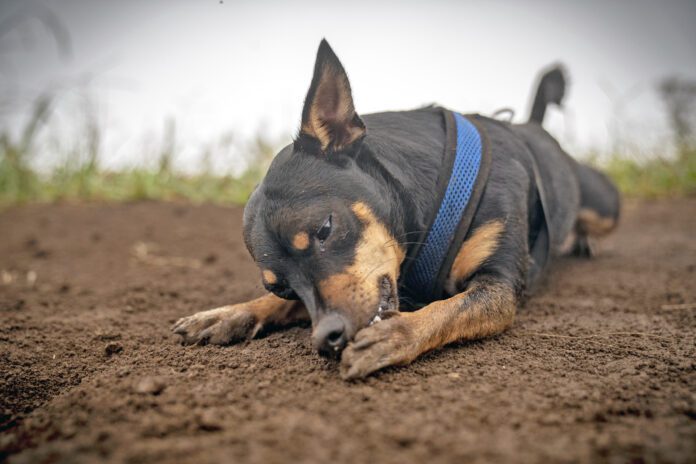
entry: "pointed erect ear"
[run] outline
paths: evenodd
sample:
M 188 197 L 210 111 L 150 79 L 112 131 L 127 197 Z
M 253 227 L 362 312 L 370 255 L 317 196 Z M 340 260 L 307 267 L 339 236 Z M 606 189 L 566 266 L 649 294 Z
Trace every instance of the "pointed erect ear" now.
M 320 42 L 316 60 L 313 79 L 304 104 L 300 137 L 306 136 L 318 141 L 322 152 L 343 150 L 365 134 L 365 125 L 355 111 L 349 82 L 344 68 L 325 39 Z

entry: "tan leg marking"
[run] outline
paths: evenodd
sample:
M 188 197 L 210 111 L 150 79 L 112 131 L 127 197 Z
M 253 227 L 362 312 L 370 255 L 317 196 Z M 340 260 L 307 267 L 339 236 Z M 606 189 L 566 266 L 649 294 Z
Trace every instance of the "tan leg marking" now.
M 172 326 L 172 331 L 182 336 L 182 343 L 187 344 L 205 344 L 209 343 L 221 345 L 233 343 L 252 338 L 263 328 L 272 325 L 280 326 L 303 320 L 310 319 L 302 302 L 285 300 L 272 294 L 268 294 L 251 301 L 200 312 L 180 319 Z
M 579 210 L 576 226 L 578 232 L 583 235 L 588 235 L 596 237 L 600 237 L 608 234 L 616 227 L 617 221 L 612 218 L 602 217 L 594 210 L 587 208 L 583 208 Z
M 564 255 L 569 253 L 572 251 L 578 237 L 575 230 L 571 230 L 565 238 L 558 249 L 558 253 Z
M 475 230 L 470 238 L 463 243 L 454 261 L 445 285 L 445 289 L 451 296 L 457 293 L 456 287 L 458 282 L 460 282 L 471 276 L 497 249 L 499 239 L 504 229 L 504 225 L 502 221 L 497 220 L 488 222 L 482 225 Z
M 361 326 L 366 324 L 378 308 L 380 297 L 379 277 L 385 275 L 392 279 L 392 286 L 398 281 L 400 267 L 405 255 L 404 250 L 376 217 L 369 207 L 361 202 L 356 202 L 351 208 L 364 225 L 362 236 L 357 245 L 353 264 L 339 274 L 333 275 L 319 282 L 318 289 L 329 308 L 342 312 Z
M 401 313 L 364 329 L 357 334 L 355 341 L 348 346 L 342 354 L 341 371 L 343 377 L 347 379 L 363 377 L 386 366 L 408 364 L 424 353 L 456 341 L 473 340 L 500 333 L 512 324 L 516 310 L 516 300 L 513 290 L 506 285 L 494 282 L 480 282 L 472 285 L 467 291 L 448 299 L 435 302 L 418 311 L 411 313 Z

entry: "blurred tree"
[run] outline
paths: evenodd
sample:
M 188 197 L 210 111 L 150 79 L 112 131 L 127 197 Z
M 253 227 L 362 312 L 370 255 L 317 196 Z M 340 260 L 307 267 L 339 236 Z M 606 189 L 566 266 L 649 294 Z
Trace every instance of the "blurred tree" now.
M 659 84 L 659 93 L 665 105 L 670 125 L 674 135 L 674 141 L 680 157 L 684 158 L 693 154 L 696 143 L 696 81 L 677 77 L 669 77 L 662 80 Z

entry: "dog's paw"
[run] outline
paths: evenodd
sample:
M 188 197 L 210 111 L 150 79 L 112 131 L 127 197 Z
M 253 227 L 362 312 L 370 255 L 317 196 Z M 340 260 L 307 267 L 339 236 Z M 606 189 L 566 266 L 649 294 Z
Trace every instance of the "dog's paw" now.
M 345 380 L 361 378 L 387 366 L 404 365 L 414 360 L 420 353 L 411 318 L 403 315 L 397 315 L 379 322 L 363 329 L 357 333 L 355 340 L 346 347 L 342 354 L 341 361 L 341 375 Z
M 253 312 L 248 310 L 242 305 L 232 305 L 201 312 L 180 319 L 172 326 L 171 330 L 182 337 L 182 343 L 186 345 L 198 344 L 203 345 L 208 344 L 225 345 L 253 338 L 262 327 L 262 323 Z

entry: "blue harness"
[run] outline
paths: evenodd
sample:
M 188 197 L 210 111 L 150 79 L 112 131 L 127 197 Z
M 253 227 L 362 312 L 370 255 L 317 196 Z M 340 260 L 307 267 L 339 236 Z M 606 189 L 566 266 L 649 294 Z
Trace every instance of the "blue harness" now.
M 444 110 L 448 142 L 440 182 L 440 206 L 430 223 L 429 229 L 412 252 L 402 273 L 402 287 L 411 299 L 425 303 L 441 297 L 444 282 L 454 259 L 468 231 L 487 179 L 490 164 L 484 138 L 474 122 L 476 117 L 466 117 L 458 113 Z

